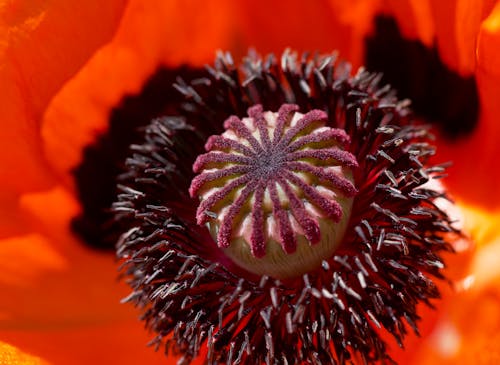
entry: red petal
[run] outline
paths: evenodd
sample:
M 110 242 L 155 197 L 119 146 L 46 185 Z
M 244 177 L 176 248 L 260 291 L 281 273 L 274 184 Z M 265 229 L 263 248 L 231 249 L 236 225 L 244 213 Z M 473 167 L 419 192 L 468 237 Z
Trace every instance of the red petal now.
M 432 16 L 432 10 L 428 0 L 409 0 L 405 1 L 397 0 L 385 0 L 382 4 L 382 13 L 394 16 L 402 33 L 406 38 L 413 39 L 418 39 L 427 46 L 432 48 L 435 35 L 435 29 L 434 20 Z
M 124 95 L 139 92 L 145 81 L 163 64 L 177 65 L 184 62 L 203 64 L 212 60 L 216 49 L 220 48 L 225 49 L 229 48 L 237 35 L 233 31 L 232 2 L 228 0 L 206 2 L 164 1 L 131 1 L 128 6 L 115 36 L 111 42 L 97 52 L 93 57 L 53 100 L 45 116 L 42 128 L 42 133 L 48 158 L 57 171 L 69 182 L 69 172 L 80 162 L 82 149 L 95 140 L 96 136 L 107 129 L 110 109 L 117 106 Z
M 97 324 L 89 322 L 76 327 L 67 326 L 49 330 L 32 329 L 28 330 L 0 330 L 0 337 L 21 348 L 26 348 L 32 353 L 48 361 L 52 364 L 77 365 L 99 364 L 108 365 L 118 364 L 123 365 L 135 365 L 139 364 L 156 365 L 176 364 L 175 357 L 166 358 L 162 349 L 155 352 L 153 348 L 147 346 L 147 343 L 154 337 L 144 330 L 143 324 L 136 319 L 131 312 L 129 321 L 102 323 Z M 42 365 L 35 362 L 25 364 L 32 364 Z M 0 364 L 2 364 L 0 354 Z
M 2 193 L 10 196 L 14 193 L 46 187 L 52 183 L 44 161 L 38 134 L 42 114 L 53 95 L 58 91 L 62 84 L 72 77 L 98 46 L 110 38 L 119 20 L 123 6 L 123 1 L 108 1 L 104 3 L 99 1 L 70 2 L 62 0 L 27 2 L 9 1 L 2 3 L 0 10 L 0 109 L 2 113 L 2 133 L 0 137 L 2 152 L 0 159 L 0 178 L 2 182 Z M 89 26 L 89 24 L 99 24 L 99 26 Z
M 446 182 L 452 192 L 457 198 L 490 210 L 500 210 L 500 172 L 498 158 L 500 154 L 500 146 L 499 142 L 500 130 L 499 118 L 500 114 L 500 103 L 498 102 L 500 93 L 500 4 L 497 4 L 490 16 L 485 20 L 481 27 L 477 43 L 477 59 L 478 67 L 476 73 L 476 78 L 480 96 L 481 108 L 479 124 L 472 136 L 465 140 L 446 144 L 440 147 L 442 159 L 455 161 L 449 171 L 449 177 Z
M 124 283 L 118 282 L 116 270 L 116 263 L 112 254 L 95 251 L 87 248 L 73 238 L 68 228 L 70 219 L 78 209 L 77 204 L 65 190 L 59 188 L 48 192 L 25 195 L 21 198 L 20 208 L 24 218 L 21 224 L 25 225 L 25 233 L 0 240 L 0 290 L 2 297 L 9 299 L 0 301 L 0 329 L 52 329 L 63 326 L 76 326 L 88 323 L 104 323 L 116 321 L 134 316 L 132 308 L 119 304 L 120 299 L 127 295 L 129 290 Z

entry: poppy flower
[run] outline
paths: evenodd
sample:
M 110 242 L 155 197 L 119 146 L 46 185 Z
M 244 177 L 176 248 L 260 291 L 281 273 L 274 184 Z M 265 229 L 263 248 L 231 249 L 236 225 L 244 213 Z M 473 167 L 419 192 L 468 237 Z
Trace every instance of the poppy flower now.
M 500 7 L 495 1 L 392 2 L 388 1 L 323 2 L 306 6 L 298 1 L 273 9 L 256 1 L 237 3 L 222 0 L 205 4 L 170 1 L 144 4 L 140 1 L 74 4 L 58 1 L 47 4 L 10 1 L 0 7 L 2 107 L 4 114 L 1 137 L 3 150 L 0 167 L 2 179 L 1 206 L 2 224 L 0 232 L 2 305 L 0 334 L 2 363 L 42 363 L 165 363 L 165 355 L 144 345 L 155 336 L 147 333 L 132 306 L 118 304 L 130 291 L 117 277 L 117 264 L 112 252 L 100 249 L 115 238 L 104 228 L 112 201 L 113 181 L 129 151 L 127 146 L 145 141 L 133 120 L 126 129 L 127 120 L 141 119 L 141 123 L 169 111 L 171 100 L 183 100 L 170 88 L 177 76 L 198 78 L 204 64 L 211 63 L 215 49 L 229 50 L 238 61 L 252 45 L 262 54 L 280 54 L 285 47 L 328 53 L 335 49 L 356 68 L 364 64 L 373 71 L 385 71 L 387 79 L 413 99 L 417 118 L 424 122 L 448 121 L 437 129 L 439 161 L 454 161 L 444 182 L 464 218 L 464 230 L 469 238 L 462 246 L 455 242 L 456 255 L 447 255 L 444 273 L 453 285 L 440 284 L 443 300 L 433 301 L 434 311 L 419 306 L 421 338 L 406 336 L 404 352 L 388 338 L 390 356 L 402 363 L 493 363 L 500 356 L 496 347 L 500 327 L 498 277 L 499 234 L 497 227 L 499 192 L 496 167 L 499 69 L 498 54 Z M 433 80 L 472 80 L 474 91 L 459 89 L 455 81 L 444 88 Z M 399 74 L 393 71 L 399 63 L 404 65 Z

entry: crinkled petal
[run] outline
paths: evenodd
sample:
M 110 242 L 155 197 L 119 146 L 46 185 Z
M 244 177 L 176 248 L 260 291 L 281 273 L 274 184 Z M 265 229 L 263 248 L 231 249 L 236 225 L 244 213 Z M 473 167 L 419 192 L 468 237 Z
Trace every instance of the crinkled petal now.
M 457 70 L 461 71 L 463 74 L 473 72 L 476 66 L 476 54 L 477 38 L 482 22 L 490 13 L 497 0 L 457 0 L 454 25 L 454 42 L 457 48 Z
M 120 304 L 120 300 L 128 294 L 128 289 L 124 283 L 118 281 L 115 260 L 111 254 L 86 248 L 71 235 L 68 227 L 69 220 L 79 209 L 77 201 L 62 186 L 44 192 L 25 194 L 21 197 L 19 208 L 22 212 L 26 233 L 0 240 L 0 291 L 3 299 L 0 303 L 0 339 L 37 356 L 33 358 L 25 356 L 13 348 L 0 345 L 0 364 L 45 364 L 38 357 L 54 364 L 136 364 L 140 363 L 155 364 L 164 363 L 165 357 L 145 346 L 151 338 L 136 318 L 134 308 Z
M 91 1 L 77 2 L 59 0 L 47 2 L 43 1 L 4 1 L 0 6 L 0 107 L 2 113 L 2 131 L 0 138 L 2 149 L 0 160 L 0 178 L 2 182 L 0 201 L 5 201 L 4 195 L 8 197 L 25 191 L 45 188 L 53 183 L 44 160 L 39 137 L 40 119 L 46 107 L 53 96 L 68 79 L 72 77 L 98 46 L 110 38 L 120 18 L 125 1 Z M 88 26 L 96 23 L 100 26 Z
M 395 0 L 382 0 L 381 12 L 395 17 L 404 36 L 410 39 L 418 39 L 428 47 L 437 46 L 440 57 L 447 66 L 465 76 L 473 74 L 476 67 L 476 46 L 477 36 L 482 22 L 491 12 L 496 0 L 462 0 L 448 1 L 414 0 L 399 1 Z
M 21 348 L 28 348 L 31 353 L 53 364 L 76 365 L 100 364 L 107 365 L 119 364 L 124 365 L 131 365 L 144 364 L 148 365 L 173 364 L 177 363 L 174 356 L 166 359 L 162 351 L 155 352 L 153 348 L 145 346 L 152 338 L 144 329 L 141 323 L 131 314 L 128 320 L 110 323 L 88 324 L 75 327 L 67 327 L 49 330 L 44 329 L 16 330 L 0 330 L 0 338 L 15 344 Z M 39 364 L 35 362 L 27 364 Z M 0 354 L 0 364 L 2 364 Z
M 233 1 L 221 0 L 207 2 L 173 1 L 155 1 L 130 1 L 127 7 L 116 34 L 112 41 L 98 51 L 94 56 L 80 71 L 78 75 L 65 85 L 63 89 L 52 102 L 45 115 L 42 128 L 45 152 L 51 164 L 66 182 L 70 181 L 69 173 L 80 161 L 83 147 L 94 142 L 97 135 L 106 131 L 110 111 L 119 104 L 120 100 L 127 94 L 137 93 L 148 78 L 163 64 L 176 65 L 184 63 L 203 64 L 212 59 L 215 50 L 232 48 L 238 38 L 238 34 L 234 32 Z
M 78 210 L 78 204 L 71 195 L 61 187 L 42 193 L 34 193 L 22 195 L 20 208 L 23 212 L 26 233 L 21 234 L 0 240 L 0 291 L 4 300 L 0 301 L 0 329 L 30 330 L 35 328 L 48 330 L 66 327 L 74 327 L 96 323 L 110 323 L 134 316 L 131 309 L 118 304 L 128 291 L 124 284 L 118 282 L 114 257 L 108 253 L 95 251 L 85 247 L 73 237 L 69 231 L 69 220 Z
M 478 86 L 480 98 L 480 118 L 478 126 L 470 137 L 450 143 L 444 143 L 439 147 L 442 152 L 440 157 L 444 160 L 453 160 L 454 164 L 449 170 L 449 176 L 445 181 L 456 198 L 490 211 L 500 211 L 500 171 L 497 167 L 500 150 L 499 138 L 500 134 L 500 123 L 498 122 L 500 113 L 500 104 L 497 99 L 500 94 L 500 2 L 481 25 L 477 43 L 477 60 L 476 81 Z

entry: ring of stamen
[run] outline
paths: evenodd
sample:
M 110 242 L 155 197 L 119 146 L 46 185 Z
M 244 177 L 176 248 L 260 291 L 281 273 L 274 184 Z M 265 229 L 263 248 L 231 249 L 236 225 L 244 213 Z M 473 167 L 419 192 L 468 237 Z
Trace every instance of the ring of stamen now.
M 453 221 L 439 203 L 447 194 L 427 184 L 444 175 L 446 167 L 432 164 L 431 156 L 436 152 L 428 128 L 413 120 L 407 99 L 399 102 L 392 88 L 379 86 L 380 76 L 361 70 L 351 76 L 349 64 L 337 60 L 336 54 L 304 56 L 286 50 L 278 61 L 272 54 L 263 59 L 253 53 L 237 66 L 228 54 L 221 53 L 202 79 L 180 80 L 176 87 L 185 96 L 178 115 L 154 119 L 146 129 L 143 144 L 133 146 L 126 171 L 119 179 L 119 195 L 112 208 L 122 233 L 117 246 L 117 255 L 123 262 L 122 273 L 132 287 L 132 293 L 124 300 L 139 307 L 146 327 L 157 336 L 150 342 L 168 353 L 180 354 L 180 362 L 188 364 L 192 361 L 216 364 L 346 364 L 358 361 L 365 364 L 394 363 L 388 343 L 391 337 L 401 346 L 409 332 L 418 333 L 421 304 L 430 304 L 440 295 L 436 281 L 443 278 L 443 252 L 452 250 L 452 241 L 461 236 Z M 328 127 L 344 129 L 350 138 L 348 150 L 356 156 L 359 167 L 352 169 L 357 190 L 349 223 L 340 247 L 316 269 L 296 278 L 284 280 L 252 275 L 241 270 L 217 248 L 206 227 L 196 224 L 196 214 L 199 200 L 186 194 L 193 180 L 191 169 L 197 157 L 204 153 L 203 143 L 218 145 L 213 151 L 225 152 L 241 149 L 239 160 L 252 148 L 249 143 L 242 144 L 219 135 L 209 139 L 210 135 L 223 133 L 222 122 L 232 115 L 243 116 L 250 106 L 262 104 L 265 110 L 277 111 L 283 103 L 296 103 L 304 111 L 319 108 L 328 114 Z M 248 166 L 234 162 L 232 166 L 204 178 L 209 189 L 211 179 L 225 181 L 223 176 L 244 175 Z M 317 172 L 322 169 L 324 160 L 316 159 L 313 167 L 305 156 L 303 161 Z M 280 201 L 280 191 L 272 184 L 268 199 Z M 223 158 L 214 165 L 225 166 Z M 283 208 L 280 215 L 291 215 Z M 291 225 L 288 234 L 296 234 Z

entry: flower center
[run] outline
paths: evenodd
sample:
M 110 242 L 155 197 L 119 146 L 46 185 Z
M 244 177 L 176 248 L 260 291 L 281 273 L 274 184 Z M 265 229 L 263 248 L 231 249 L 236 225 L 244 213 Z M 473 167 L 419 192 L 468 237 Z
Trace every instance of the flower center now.
M 192 170 L 198 174 L 193 180 L 190 187 L 190 195 L 201 200 L 197 210 L 197 224 L 206 225 L 217 243 L 235 263 L 253 273 L 280 278 L 299 276 L 320 266 L 322 261 L 331 257 L 342 241 L 348 222 L 356 189 L 353 182 L 352 169 L 357 167 L 356 158 L 344 149 L 349 144 L 349 138 L 343 130 L 327 127 L 327 114 L 317 109 L 304 114 L 299 113 L 297 105 L 283 104 L 277 113 L 266 111 L 259 105 L 249 108 L 247 118 L 231 117 L 224 122 L 225 132 L 221 135 L 209 137 L 205 147 L 207 152 L 196 159 Z
M 400 346 L 410 330 L 418 334 L 419 304 L 429 304 L 440 295 L 435 281 L 444 277 L 442 253 L 451 250 L 453 240 L 463 237 L 445 210 L 439 208 L 446 193 L 432 185 L 446 171 L 445 166 L 431 164 L 435 150 L 428 128 L 413 120 L 408 100 L 397 100 L 395 90 L 378 84 L 381 76 L 361 69 L 352 76 L 350 64 L 337 60 L 336 54 L 307 56 L 286 50 L 278 61 L 272 54 L 263 59 L 253 53 L 237 66 L 228 53 L 221 53 L 203 77 L 186 82 L 179 78 L 176 87 L 184 96 L 177 115 L 154 119 L 145 131 L 143 144 L 131 146 L 132 154 L 126 161 L 127 171 L 119 177 L 119 197 L 112 207 L 121 233 L 116 252 L 124 263 L 121 270 L 134 290 L 127 300 L 140 308 L 147 327 L 158 335 L 153 342 L 181 355 L 180 362 L 263 364 L 393 363 L 386 341 L 390 333 Z M 242 272 L 237 264 L 262 277 Z

